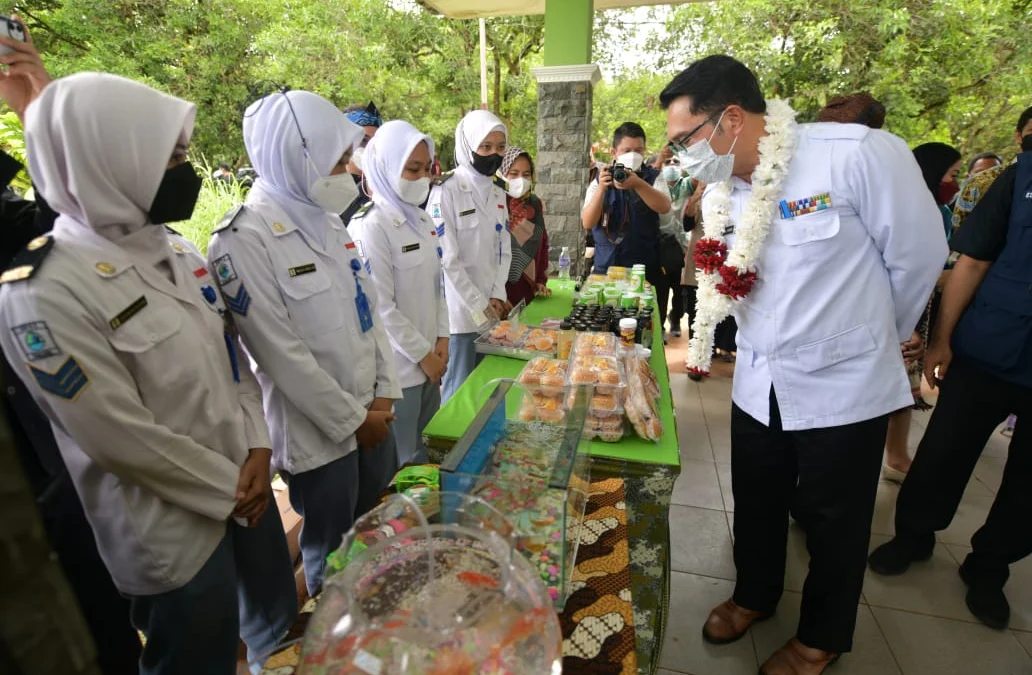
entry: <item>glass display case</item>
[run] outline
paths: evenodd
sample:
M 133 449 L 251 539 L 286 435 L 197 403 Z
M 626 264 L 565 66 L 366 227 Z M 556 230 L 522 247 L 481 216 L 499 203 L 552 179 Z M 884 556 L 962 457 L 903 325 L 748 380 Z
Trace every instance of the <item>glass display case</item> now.
M 552 602 L 534 567 L 514 549 L 513 527 L 497 510 L 473 496 L 428 490 L 415 494 L 395 495 L 361 519 L 347 535 L 339 552 L 347 561 L 344 570 L 328 579 L 302 640 L 298 675 L 451 675 L 473 673 L 488 675 L 537 675 L 561 672 L 561 630 Z
M 519 412 L 523 405 L 507 406 L 515 414 L 507 414 L 506 397 L 520 399 L 538 394 L 510 381 L 501 381 L 465 434 L 455 445 L 440 467 L 440 483 L 443 491 L 475 495 L 493 506 L 512 523 L 517 547 L 538 570 L 556 606 L 561 608 L 570 594 L 573 570 L 587 498 L 590 464 L 587 442 L 582 435 L 592 395 L 592 387 L 573 387 L 569 399 L 569 408 L 559 423 L 523 419 Z

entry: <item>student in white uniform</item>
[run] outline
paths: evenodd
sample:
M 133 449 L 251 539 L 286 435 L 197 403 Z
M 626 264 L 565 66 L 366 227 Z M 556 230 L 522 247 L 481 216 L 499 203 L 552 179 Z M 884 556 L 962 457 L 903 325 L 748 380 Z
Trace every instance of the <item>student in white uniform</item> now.
M 401 398 L 392 353 L 376 309 L 374 288 L 361 263 L 356 246 L 338 216 L 357 195 L 355 184 L 345 167 L 364 134 L 329 101 L 308 91 L 274 93 L 253 103 L 244 114 L 243 137 L 251 161 L 259 176 L 244 205 L 229 213 L 216 228 L 208 253 L 210 266 L 221 287 L 262 386 L 273 447 L 273 465 L 288 484 L 291 505 L 304 518 L 300 538 L 308 590 L 313 596 L 323 584 L 326 555 L 337 549 L 356 517 L 375 505 L 397 466 L 391 429 L 393 401 Z
M 489 111 L 477 110 L 467 114 L 457 126 L 455 140 L 456 169 L 437 178 L 431 191 L 427 209 L 436 225 L 442 248 L 445 284 L 451 330 L 449 367 L 443 381 L 442 400 L 446 402 L 469 376 L 480 360 L 474 349 L 474 339 L 490 319 L 504 318 L 509 309 L 505 287 L 511 262 L 511 238 L 508 231 L 508 213 L 504 180 L 496 176 L 502 162 L 507 142 L 507 127 Z
M 271 504 L 269 433 L 262 415 L 261 390 L 243 361 L 229 316 L 199 251 L 161 225 L 190 218 L 202 181 L 184 157 L 195 119 L 195 106 L 123 78 L 89 72 L 55 81 L 27 110 L 26 143 L 34 185 L 59 215 L 52 233 L 32 241 L 4 274 L 0 303 L 0 340 L 6 355 L 51 422 L 61 452 L 93 528 L 100 551 L 120 591 L 131 598 L 133 624 L 148 637 L 141 660 L 141 674 L 235 673 L 238 635 L 243 637 L 253 658 L 269 654 L 290 628 L 298 610 L 293 574 L 278 509 Z
M 913 404 L 899 345 L 911 335 L 948 253 L 940 217 L 905 141 L 886 132 L 848 124 L 795 125 L 780 103 L 766 102 L 753 73 L 729 56 L 710 56 L 691 65 L 669 84 L 659 99 L 668 113 L 668 135 L 681 155 L 681 167 L 708 186 L 702 204 L 708 218 L 729 214 L 729 223 L 721 223 L 730 251 L 757 238 L 749 216 L 774 210 L 768 235 L 758 243 L 755 286 L 733 306 L 739 328 L 731 410 L 732 475 L 736 509 L 734 550 L 738 577 L 733 597 L 712 611 L 702 633 L 709 642 L 726 643 L 741 638 L 752 623 L 774 613 L 783 590 L 789 506 L 805 529 L 810 560 L 796 636 L 764 662 L 765 675 L 817 675 L 851 649 L 889 413 Z M 760 147 L 795 148 L 787 163 L 770 168 Z M 765 174 L 782 181 L 779 194 L 766 195 L 752 184 Z
M 420 205 L 426 201 L 430 186 L 430 171 L 434 156 L 434 142 L 405 121 L 391 121 L 379 129 L 365 151 L 365 180 L 372 193 L 372 201 L 352 219 L 349 230 L 367 264 L 367 269 L 377 290 L 379 312 L 388 335 L 397 367 L 404 398 L 395 404 L 396 421 L 393 426 L 396 440 L 398 465 L 428 462 L 427 450 L 422 440 L 422 431 L 440 407 L 440 382 L 447 369 L 449 342 L 448 308 L 444 296 L 440 248 L 435 226 Z

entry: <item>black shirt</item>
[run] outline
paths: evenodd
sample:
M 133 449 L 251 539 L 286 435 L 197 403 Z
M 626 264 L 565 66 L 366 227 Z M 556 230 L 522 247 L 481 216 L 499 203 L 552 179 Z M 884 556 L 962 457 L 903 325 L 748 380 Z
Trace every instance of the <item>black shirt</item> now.
M 974 259 L 985 261 L 995 261 L 1004 248 L 1008 231 L 1017 172 L 1017 163 L 1010 166 L 999 175 L 965 220 L 963 225 L 953 235 L 950 243 L 953 250 Z

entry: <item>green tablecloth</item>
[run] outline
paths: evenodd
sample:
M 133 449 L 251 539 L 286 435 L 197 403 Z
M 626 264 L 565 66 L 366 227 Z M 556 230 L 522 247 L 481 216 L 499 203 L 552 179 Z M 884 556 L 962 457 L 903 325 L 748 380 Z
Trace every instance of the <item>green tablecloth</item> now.
M 515 379 L 526 362 L 498 356 L 487 356 L 455 394 L 441 409 L 424 430 L 424 434 L 435 448 L 448 447 L 460 438 L 467 429 L 492 389 L 484 387 L 493 380 L 501 378 Z M 594 457 L 680 467 L 678 444 L 666 359 L 663 347 L 661 331 L 657 331 L 654 340 L 651 363 L 659 381 L 661 392 L 659 411 L 664 430 L 663 438 L 658 444 L 632 435 L 617 443 L 591 442 L 589 452 Z M 572 284 L 553 280 L 550 284 L 554 294 L 549 298 L 538 298 L 524 310 L 521 322 L 537 326 L 545 318 L 566 318 L 572 304 Z
M 657 375 L 661 391 L 659 411 L 665 433 L 658 444 L 631 435 L 614 444 L 594 441 L 590 443 L 592 481 L 611 475 L 624 480 L 637 659 L 639 674 L 650 675 L 656 671 L 663 642 L 669 597 L 670 566 L 669 509 L 674 483 L 680 472 L 679 448 L 667 366 L 661 332 L 656 333 L 653 343 L 651 365 Z M 438 460 L 463 435 L 493 389 L 487 385 L 497 378 L 516 378 L 526 362 L 497 356 L 487 356 L 424 430 L 432 458 Z M 572 283 L 553 280 L 549 285 L 553 292 L 552 298 L 536 299 L 523 313 L 524 323 L 536 325 L 546 318 L 563 318 L 568 314 L 572 301 Z M 519 404 L 515 396 L 508 403 L 511 407 Z

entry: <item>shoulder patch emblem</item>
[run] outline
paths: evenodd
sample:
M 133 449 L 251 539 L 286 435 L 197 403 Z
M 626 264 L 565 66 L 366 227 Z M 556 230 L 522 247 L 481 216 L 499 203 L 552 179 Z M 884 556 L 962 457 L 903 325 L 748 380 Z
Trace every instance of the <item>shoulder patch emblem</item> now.
M 223 217 L 213 230 L 213 233 L 219 232 L 229 227 L 243 210 L 244 206 L 241 204 L 235 207 L 224 215 Z
M 374 202 L 370 201 L 365 204 L 359 208 L 352 218 L 352 220 L 362 218 L 370 212 L 374 206 Z
M 494 176 L 493 181 L 494 185 L 502 189 L 503 191 L 507 189 L 507 184 L 506 180 L 498 176 Z
M 212 264 L 216 277 L 220 286 L 224 286 L 238 278 L 230 254 L 227 253 L 215 259 Z
M 237 292 L 234 296 L 225 295 L 225 301 L 230 310 L 242 316 L 246 316 L 251 302 L 251 298 L 242 282 L 238 288 Z
M 454 176 L 454 171 L 448 171 L 434 178 L 432 182 L 432 186 L 438 186 L 442 185 Z
M 11 330 L 26 359 L 30 361 L 35 361 L 63 354 L 45 321 L 35 321 L 12 327 Z

